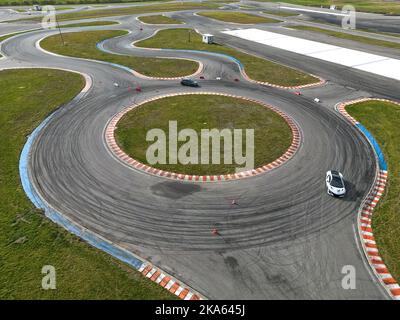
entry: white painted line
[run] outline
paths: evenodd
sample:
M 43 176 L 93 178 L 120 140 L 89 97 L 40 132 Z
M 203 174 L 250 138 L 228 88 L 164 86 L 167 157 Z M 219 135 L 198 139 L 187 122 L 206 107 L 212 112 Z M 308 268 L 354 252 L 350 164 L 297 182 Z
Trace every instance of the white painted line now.
M 252 28 L 248 29 L 227 31 L 221 31 L 223 33 L 251 41 L 311 57 L 360 70 L 397 80 L 400 80 L 400 60 L 356 50 L 344 48 L 332 45 L 281 34 Z

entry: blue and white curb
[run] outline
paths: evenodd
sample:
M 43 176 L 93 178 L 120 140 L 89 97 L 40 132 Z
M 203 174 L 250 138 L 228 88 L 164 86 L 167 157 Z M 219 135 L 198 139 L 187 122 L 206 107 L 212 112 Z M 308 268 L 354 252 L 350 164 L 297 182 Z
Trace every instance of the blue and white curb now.
M 21 184 L 26 194 L 36 208 L 43 210 L 46 217 L 66 230 L 84 240 L 91 245 L 109 254 L 115 258 L 125 263 L 139 271 L 146 277 L 161 285 L 181 299 L 192 300 L 202 300 L 206 298 L 187 286 L 180 283 L 176 279 L 150 264 L 129 251 L 93 232 L 81 226 L 53 208 L 40 196 L 31 180 L 29 164 L 31 148 L 41 131 L 58 111 L 56 111 L 45 119 L 29 136 L 21 152 L 19 163 L 19 169 Z M 81 91 L 70 103 L 78 103 L 87 93 L 92 85 L 92 79 L 88 75 L 79 73 L 85 77 L 86 82 L 85 86 Z M 153 271 L 151 276 L 147 276 L 149 269 Z M 72 70 L 62 69 L 63 70 L 78 73 Z M 167 279 L 169 281 L 164 284 Z
M 212 56 L 228 58 L 229 59 L 238 65 L 241 74 L 247 81 L 258 84 L 271 87 L 289 90 L 290 89 L 299 89 L 312 87 L 322 85 L 327 81 L 315 75 L 310 75 L 314 77 L 319 79 L 319 81 L 314 83 L 304 85 L 294 86 L 288 86 L 278 85 L 263 81 L 260 81 L 252 79 L 246 74 L 244 65 L 240 60 L 232 56 L 226 54 L 205 50 L 178 49 L 156 48 L 141 47 L 137 47 L 135 44 L 142 41 L 149 39 L 153 37 L 160 31 L 169 29 L 158 29 L 150 36 L 143 39 L 139 39 L 132 43 L 132 46 L 138 49 L 142 49 L 159 51 L 174 52 L 179 52 L 196 53 L 214 55 Z M 249 55 L 256 57 L 255 55 L 244 52 Z M 201 33 L 197 30 L 194 30 L 199 34 Z M 243 51 L 239 49 L 235 48 L 237 51 Z

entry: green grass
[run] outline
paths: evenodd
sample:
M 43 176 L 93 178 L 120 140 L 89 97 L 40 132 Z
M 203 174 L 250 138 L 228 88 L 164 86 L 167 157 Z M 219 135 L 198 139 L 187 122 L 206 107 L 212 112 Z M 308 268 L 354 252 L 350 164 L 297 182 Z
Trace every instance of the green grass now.
M 395 37 L 400 37 L 400 33 L 383 32 L 375 31 L 377 30 L 369 29 L 368 28 L 364 30 L 363 31 L 371 33 L 379 34 L 384 35 Z
M 139 20 L 145 23 L 150 24 L 181 24 L 182 22 L 176 19 L 171 18 L 163 15 L 151 15 L 149 16 L 143 16 L 139 17 Z
M 178 77 L 188 75 L 194 73 L 198 68 L 198 63 L 190 60 L 176 59 L 149 58 L 112 54 L 104 52 L 96 48 L 96 43 L 103 40 L 127 34 L 127 31 L 115 30 L 93 31 L 69 33 L 64 33 L 63 36 L 65 43 L 65 47 L 62 43 L 59 35 L 55 35 L 44 39 L 41 43 L 41 47 L 49 51 L 63 55 L 105 61 L 113 63 L 121 64 L 147 76 L 160 77 Z
M 95 26 L 99 26 L 114 25 L 118 24 L 118 22 L 112 21 L 94 21 L 92 22 L 87 22 L 79 23 L 64 25 L 60 25 L 61 28 L 80 27 Z
M 71 5 L 90 4 L 105 3 L 109 4 L 124 3 L 151 2 L 155 2 L 152 0 L 0 0 L 0 6 L 15 6 L 19 5 L 24 6 L 36 4 L 45 5 Z M 166 1 L 171 1 L 169 0 L 158 0 L 159 2 Z
M 148 103 L 133 110 L 125 115 L 118 124 L 116 132 L 117 141 L 125 151 L 139 161 L 146 163 L 146 150 L 153 142 L 146 142 L 146 134 L 150 129 L 157 128 L 164 130 L 168 137 L 168 125 L 170 120 L 177 120 L 178 130 L 189 128 L 195 130 L 200 138 L 200 129 L 225 129 L 254 129 L 254 158 L 256 167 L 272 162 L 281 156 L 291 144 L 291 130 L 283 118 L 276 113 L 258 104 L 240 99 L 210 95 L 187 95 L 166 98 Z M 235 172 L 235 168 L 240 166 L 233 164 L 211 164 L 207 165 L 195 164 L 156 164 L 152 166 L 165 170 L 180 173 L 200 175 L 226 174 Z M 245 138 L 243 135 L 243 152 L 246 152 Z M 185 142 L 177 142 L 179 147 Z M 222 151 L 223 156 L 223 143 L 221 143 Z
M 56 19 L 59 21 L 72 20 L 87 19 L 103 17 L 131 15 L 134 14 L 166 12 L 186 10 L 197 9 L 214 9 L 219 8 L 220 4 L 208 2 L 186 2 L 182 3 L 179 2 L 175 3 L 166 3 L 156 4 L 141 6 L 121 8 L 101 9 L 86 11 L 81 11 L 72 13 L 58 14 Z M 42 19 L 39 17 L 34 17 L 30 18 L 19 19 L 18 21 L 29 20 L 39 21 Z
M 297 13 L 285 11 L 273 10 L 263 10 L 263 13 L 278 16 L 285 17 L 298 16 L 299 14 Z
M 79 75 L 63 71 L 39 69 L 24 69 L 0 71 L 0 132 L 2 140 L 0 148 L 0 299 L 168 299 L 174 297 L 165 290 L 149 281 L 135 271 L 104 253 L 90 246 L 48 220 L 27 198 L 21 186 L 18 166 L 20 153 L 28 135 L 57 107 L 71 100 L 84 87 L 84 79 Z M 41 269 L 45 265 L 53 265 L 56 270 L 57 290 L 42 290 L 41 285 L 42 278 Z
M 252 79 L 276 84 L 286 86 L 293 86 L 314 83 L 320 80 L 309 75 L 285 66 L 235 50 L 226 46 L 215 44 L 206 44 L 202 42 L 201 36 L 192 29 L 185 29 L 181 29 L 169 29 L 159 31 L 154 37 L 135 43 L 136 46 L 154 48 L 186 49 L 210 51 L 229 55 L 234 57 L 239 60 L 244 64 L 246 72 Z M 188 31 L 191 30 L 191 41 L 188 42 Z
M 241 24 L 247 24 L 268 23 L 277 23 L 282 21 L 274 19 L 240 12 L 213 11 L 205 11 L 203 12 L 197 12 L 198 15 L 218 20 L 226 22 L 229 22 Z
M 362 36 L 354 35 L 346 33 L 330 30 L 309 26 L 290 26 L 291 29 L 309 31 L 322 33 L 330 36 L 342 39 L 354 41 L 370 45 L 379 46 L 394 49 L 400 49 L 400 43 L 390 42 L 391 41 L 380 40 Z
M 255 9 L 257 8 L 251 5 L 240 5 L 239 3 L 239 8 L 244 10 L 251 9 Z
M 56 10 L 61 10 L 59 11 L 66 10 L 75 9 L 73 8 L 75 7 L 56 7 L 55 6 Z
M 369 101 L 348 106 L 346 109 L 351 115 L 361 123 L 374 135 L 383 151 L 388 165 L 388 172 L 389 176 L 385 194 L 376 207 L 372 221 L 372 225 L 374 232 L 374 236 L 378 246 L 380 254 L 391 273 L 400 282 L 400 174 L 400 106 L 390 103 L 375 101 Z
M 379 31 L 379 30 L 362 26 L 357 26 L 357 30 L 369 33 L 376 34 L 385 35 L 389 36 L 400 37 L 400 33 L 382 32 Z M 325 20 L 317 18 L 315 18 L 314 17 L 313 22 L 316 23 L 329 26 L 340 27 L 340 22 L 339 24 L 325 21 Z M 289 28 L 292 26 L 288 26 Z
M 308 6 L 313 6 L 318 7 L 323 6 L 328 9 L 331 4 L 335 4 L 338 9 L 347 4 L 353 5 L 357 11 L 365 12 L 400 15 L 400 3 L 397 1 L 373 0 L 370 1 L 366 0 L 282 0 L 255 0 L 257 1 L 266 2 L 264 1 L 271 2 L 288 3 L 292 4 Z
M 73 7 L 55 7 L 56 10 L 59 11 L 73 9 Z M 28 11 L 27 7 L 26 9 L 13 9 L 19 12 L 28 12 Z

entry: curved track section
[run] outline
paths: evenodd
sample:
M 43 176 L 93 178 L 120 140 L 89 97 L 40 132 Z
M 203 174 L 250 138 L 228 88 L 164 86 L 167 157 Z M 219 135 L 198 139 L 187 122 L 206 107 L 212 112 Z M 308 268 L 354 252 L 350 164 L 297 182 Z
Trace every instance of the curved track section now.
M 4 43 L 2 47 L 9 67 L 30 65 L 59 68 L 66 67 L 89 74 L 93 80 L 93 87 L 79 103 L 71 103 L 63 107 L 40 132 L 31 149 L 30 168 L 32 181 L 40 195 L 58 211 L 77 223 L 162 268 L 209 298 L 298 299 L 382 299 L 386 296 L 369 272 L 359 248 L 355 230 L 356 212 L 374 180 L 375 164 L 372 149 L 360 134 L 330 107 L 330 101 L 337 99 L 338 92 L 348 96 L 356 94 L 356 90 L 335 84 L 309 90 L 309 94 L 318 94 L 326 100 L 327 105 L 317 105 L 306 95 L 296 96 L 287 91 L 257 85 L 244 81 L 236 82 L 232 80 L 241 76 L 238 66 L 230 60 L 201 53 L 196 54 L 176 52 L 177 57 L 189 57 L 200 61 L 204 64 L 201 92 L 217 91 L 221 93 L 249 97 L 274 106 L 294 119 L 301 129 L 302 143 L 293 158 L 276 170 L 248 179 L 221 183 L 205 184 L 171 181 L 132 170 L 115 159 L 108 151 L 104 137 L 104 129 L 111 117 L 128 106 L 163 95 L 179 92 L 190 92 L 175 81 L 141 79 L 115 66 L 73 58 L 50 56 L 35 48 L 35 43 L 45 35 L 55 34 L 53 30 L 21 35 Z M 343 200 L 327 197 L 324 184 L 325 171 L 334 168 L 341 170 L 345 176 L 349 191 L 348 197 Z M 342 289 L 342 267 L 353 264 L 357 271 L 357 288 L 353 290 Z M 133 31 L 129 36 L 105 42 L 109 49 L 125 47 L 140 31 Z M 330 66 L 325 73 L 335 78 L 342 72 Z M 343 82 L 360 78 L 360 74 L 349 73 Z M 319 62 L 311 66 L 315 70 L 323 70 L 326 65 Z M 139 82 L 142 89 L 141 93 L 131 89 Z M 133 21 L 134 17 L 119 19 L 123 24 Z M 146 26 L 142 32 L 150 34 L 153 30 Z M 288 55 L 281 53 L 282 63 L 288 59 Z M 362 81 L 372 86 L 374 78 Z M 154 56 L 154 51 L 147 50 L 145 55 Z M 223 74 L 222 80 L 209 80 Z M 212 233 L 212 228 L 219 231 L 218 237 Z M 131 49 L 126 48 L 126 54 L 133 54 Z

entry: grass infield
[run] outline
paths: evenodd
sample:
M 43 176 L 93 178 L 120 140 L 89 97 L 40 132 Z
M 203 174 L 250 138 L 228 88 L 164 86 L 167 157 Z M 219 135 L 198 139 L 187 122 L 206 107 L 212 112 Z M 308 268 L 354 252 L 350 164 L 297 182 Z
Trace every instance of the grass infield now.
M 365 12 L 378 13 L 392 15 L 400 15 L 400 3 L 395 0 L 390 1 L 386 0 L 334 0 L 336 1 L 328 0 L 287 0 L 283 1 L 279 0 L 255 0 L 262 2 L 280 2 L 308 6 L 313 6 L 319 8 L 322 6 L 325 8 L 329 8 L 333 3 L 339 11 L 344 5 L 353 5 L 357 11 Z
M 218 20 L 226 22 L 229 22 L 241 24 L 248 24 L 269 23 L 278 23 L 282 21 L 246 13 L 238 12 L 211 11 L 197 12 L 198 15 Z
M 98 26 L 116 25 L 119 22 L 112 21 L 92 21 L 92 22 L 74 23 L 72 24 L 60 25 L 61 28 L 78 27 Z
M 116 139 L 121 148 L 128 154 L 142 163 L 147 163 L 146 156 L 147 148 L 155 142 L 146 140 L 146 133 L 153 128 L 160 128 L 166 133 L 168 142 L 169 121 L 177 121 L 178 132 L 183 129 L 189 128 L 194 130 L 198 133 L 199 145 L 198 149 L 200 154 L 200 129 L 254 129 L 254 152 L 255 168 L 267 164 L 279 158 L 290 146 L 292 136 L 290 128 L 284 119 L 275 112 L 259 104 L 241 99 L 209 95 L 186 95 L 182 96 L 170 97 L 147 103 L 127 113 L 118 123 L 116 131 Z M 234 173 L 236 167 L 241 167 L 235 164 L 223 164 L 224 144 L 221 140 L 221 164 L 210 164 L 206 165 L 196 164 L 149 164 L 153 167 L 172 172 L 196 175 L 212 175 Z M 245 155 L 246 149 L 245 130 L 243 130 L 242 150 Z M 182 141 L 178 143 L 178 149 L 188 141 Z M 210 158 L 211 160 L 211 145 L 210 147 Z
M 112 63 L 120 64 L 130 68 L 144 75 L 154 77 L 179 77 L 191 74 L 198 70 L 198 63 L 190 60 L 176 59 L 149 58 L 112 54 L 101 51 L 96 46 L 97 43 L 103 40 L 127 34 L 127 31 L 117 30 L 109 30 L 105 31 L 72 32 L 63 34 L 65 45 L 63 45 L 59 35 L 53 35 L 41 41 L 41 47 L 46 50 L 59 54 L 68 56 L 106 61 Z
M 84 86 L 84 80 L 80 75 L 63 71 L 43 69 L 0 70 L 0 132 L 2 139 L 0 148 L 0 299 L 173 299 L 174 296 L 159 286 L 146 279 L 138 272 L 119 262 L 108 255 L 90 246 L 44 217 L 41 211 L 37 210 L 26 196 L 21 186 L 18 166 L 20 154 L 27 137 L 55 108 L 71 100 Z M 42 278 L 41 270 L 44 265 L 53 265 L 56 271 L 56 290 L 43 290 L 41 286 Z
M 159 31 L 156 35 L 146 40 L 134 43 L 137 47 L 160 48 L 198 50 L 208 51 L 225 54 L 229 55 L 239 60 L 243 63 L 246 72 L 249 77 L 255 80 L 271 83 L 284 86 L 295 86 L 316 83 L 319 79 L 297 70 L 248 54 L 239 51 L 229 47 L 217 44 L 204 44 L 200 35 L 192 29 L 183 29 L 168 29 Z M 190 33 L 190 43 L 189 40 L 189 31 Z
M 379 252 L 393 277 L 400 281 L 400 200 L 399 196 L 400 192 L 400 132 L 398 128 L 400 127 L 400 106 L 395 104 L 377 101 L 368 101 L 347 106 L 346 111 L 361 123 L 374 135 L 383 151 L 388 165 L 388 181 L 385 193 L 375 209 L 372 221 L 372 225 L 374 232 L 374 236 L 378 246 Z
M 0 0 L 0 6 L 15 6 L 19 5 L 28 6 L 35 4 L 46 5 L 76 5 L 89 4 L 93 4 L 93 6 L 100 7 L 104 5 L 95 5 L 101 3 L 113 4 L 120 3 L 128 3 L 135 2 L 133 3 L 146 2 L 151 2 L 154 0 L 95 0 Z M 168 0 L 156 0 L 159 1 L 170 1 Z M 61 7 L 62 10 L 68 7 Z
M 298 16 L 299 14 L 295 12 L 284 11 L 280 11 L 279 9 L 277 10 L 263 10 L 263 13 L 277 16 L 284 17 Z
M 182 24 L 182 22 L 176 19 L 171 18 L 163 15 L 152 15 L 148 16 L 142 16 L 138 18 L 141 21 L 148 24 Z
M 159 3 L 148 5 L 116 8 L 104 9 L 89 10 L 81 11 L 70 13 L 61 13 L 57 15 L 57 21 L 74 20 L 89 19 L 94 18 L 114 16 L 120 16 L 137 14 L 148 13 L 157 13 L 177 11 L 185 10 L 204 9 L 217 9 L 222 3 L 204 2 L 176 2 L 174 3 Z M 18 21 L 27 20 L 32 21 L 40 21 L 42 17 L 32 17 L 30 18 L 19 19 Z

